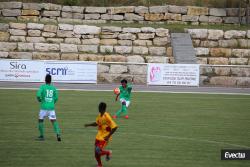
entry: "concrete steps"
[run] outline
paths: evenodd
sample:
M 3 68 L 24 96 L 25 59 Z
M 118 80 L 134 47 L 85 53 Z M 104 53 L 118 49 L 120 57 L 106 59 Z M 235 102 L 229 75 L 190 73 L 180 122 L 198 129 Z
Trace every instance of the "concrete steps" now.
M 195 51 L 193 47 L 191 38 L 189 34 L 187 33 L 172 33 L 171 36 L 171 44 L 173 48 L 173 54 L 175 59 L 175 63 L 178 64 L 197 64 L 197 60 L 195 55 Z

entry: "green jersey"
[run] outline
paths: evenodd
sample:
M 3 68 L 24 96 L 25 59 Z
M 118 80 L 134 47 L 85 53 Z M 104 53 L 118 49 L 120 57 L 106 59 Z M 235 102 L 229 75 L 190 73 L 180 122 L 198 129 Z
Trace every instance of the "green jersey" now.
M 57 103 L 58 98 L 58 94 L 56 89 L 53 85 L 47 84 L 43 84 L 43 86 L 42 84 L 37 92 L 37 99 L 40 101 L 41 105 L 41 109 L 46 110 L 54 110 L 55 106 L 56 101 Z
M 125 99 L 126 101 L 130 101 L 130 98 L 132 89 L 132 85 L 128 84 L 127 83 L 127 87 L 125 88 L 122 86 L 119 87 L 120 91 L 120 99 Z

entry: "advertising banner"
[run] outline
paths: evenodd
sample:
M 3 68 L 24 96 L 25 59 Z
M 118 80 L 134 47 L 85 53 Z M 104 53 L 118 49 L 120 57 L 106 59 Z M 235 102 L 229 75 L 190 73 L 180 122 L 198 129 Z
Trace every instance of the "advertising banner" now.
M 2 81 L 6 81 L 25 82 L 43 82 L 44 80 L 44 71 L 42 70 L 44 66 L 44 62 L 43 61 L 39 61 L 19 60 L 0 60 L 0 80 Z
M 148 85 L 170 85 L 189 86 L 199 86 L 199 65 L 195 64 L 148 64 L 148 66 L 147 81 Z
M 46 61 L 45 64 L 45 68 L 46 74 L 48 74 L 52 75 L 53 81 L 54 82 L 76 83 L 97 83 L 97 63 L 95 62 L 88 62 L 68 61 Z
M 97 62 L 68 61 L 41 61 L 21 60 L 0 60 L 0 81 L 26 82 L 44 82 L 44 78 L 46 74 L 51 74 L 53 82 L 76 83 L 97 83 Z

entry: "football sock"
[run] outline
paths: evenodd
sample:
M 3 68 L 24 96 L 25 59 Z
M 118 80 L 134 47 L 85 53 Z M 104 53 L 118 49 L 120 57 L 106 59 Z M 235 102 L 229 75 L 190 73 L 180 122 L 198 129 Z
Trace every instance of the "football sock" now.
M 115 115 L 118 117 L 121 115 L 122 109 L 121 109 L 117 111 Z
M 39 122 L 38 124 L 38 128 L 40 133 L 40 136 L 44 136 L 44 123 L 43 122 Z
M 127 116 L 127 109 L 126 105 L 122 105 L 122 110 L 121 110 L 125 116 L 126 114 Z
M 56 120 L 53 124 L 53 126 L 54 130 L 57 135 L 60 135 L 60 129 L 57 121 Z
M 95 157 L 97 162 L 99 166 L 102 166 L 101 157 L 101 155 L 97 153 L 95 153 Z

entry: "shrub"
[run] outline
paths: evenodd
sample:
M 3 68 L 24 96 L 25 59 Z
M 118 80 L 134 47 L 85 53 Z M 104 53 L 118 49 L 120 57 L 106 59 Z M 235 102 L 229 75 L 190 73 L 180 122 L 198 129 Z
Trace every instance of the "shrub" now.
M 75 6 L 79 5 L 79 0 L 63 0 L 63 5 L 71 6 Z

